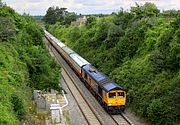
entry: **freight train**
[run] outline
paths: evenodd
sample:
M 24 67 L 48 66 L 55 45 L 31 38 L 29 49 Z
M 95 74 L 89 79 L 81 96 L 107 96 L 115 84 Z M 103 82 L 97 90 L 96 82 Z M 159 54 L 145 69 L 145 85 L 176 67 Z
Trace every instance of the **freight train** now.
M 86 85 L 93 94 L 97 99 L 101 105 L 105 108 L 108 113 L 116 113 L 123 112 L 125 108 L 126 102 L 126 90 L 114 83 L 115 82 L 101 72 L 99 71 L 91 64 L 70 48 L 63 43 L 48 32 L 45 29 L 45 36 L 46 38 L 53 46 L 58 52 L 65 60 L 74 71 L 75 71 L 79 78 L 83 80 Z

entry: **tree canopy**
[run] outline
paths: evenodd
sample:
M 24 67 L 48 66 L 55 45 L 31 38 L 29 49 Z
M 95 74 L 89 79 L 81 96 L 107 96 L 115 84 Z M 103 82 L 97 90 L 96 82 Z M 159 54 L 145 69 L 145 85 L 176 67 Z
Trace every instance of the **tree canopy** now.
M 152 125 L 160 125 L 179 124 L 180 120 L 180 94 L 179 96 L 180 90 L 180 50 L 180 11 L 166 11 L 161 13 L 153 3 L 147 3 L 142 6 L 137 5 L 128 12 L 122 10 L 109 16 L 99 18 L 94 16 L 88 19 L 86 25 L 80 26 L 63 26 L 58 23 L 49 27 L 49 31 L 67 44 L 83 57 L 94 65 L 99 69 L 116 81 L 119 85 L 123 87 L 128 91 L 127 96 L 127 106 L 138 115 L 147 119 Z
M 71 21 L 75 21 L 77 17 L 77 15 L 73 12 L 69 12 L 68 13 L 67 8 L 62 8 L 56 7 L 52 6 L 54 7 L 49 7 L 46 14 L 43 19 L 47 24 L 55 24 L 56 22 L 60 22 L 62 24 L 71 24 Z
M 27 15 L 20 15 L 11 8 L 4 5 L 0 7 L 0 125 L 15 125 L 26 124 L 25 121 L 29 124 L 33 122 L 29 116 L 34 116 L 34 114 L 30 114 L 32 109 L 32 105 L 31 98 L 32 93 L 31 92 L 35 89 L 49 89 L 54 88 L 52 89 L 60 90 L 59 83 L 59 66 L 53 58 L 52 59 L 46 49 L 45 45 L 43 41 L 43 32 L 39 25 L 35 21 L 33 18 Z

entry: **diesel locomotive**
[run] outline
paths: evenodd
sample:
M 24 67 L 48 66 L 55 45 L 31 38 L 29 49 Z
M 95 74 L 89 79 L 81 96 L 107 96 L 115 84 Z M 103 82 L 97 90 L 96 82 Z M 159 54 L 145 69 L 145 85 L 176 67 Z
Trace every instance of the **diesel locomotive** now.
M 99 71 L 87 61 L 74 51 L 63 43 L 48 32 L 45 29 L 45 37 L 61 55 L 66 61 L 69 65 L 75 71 L 79 78 L 83 80 L 86 85 L 93 94 L 97 99 L 102 106 L 106 109 L 108 113 L 118 113 L 124 111 L 126 103 L 126 90 L 125 90 L 121 87 L 119 85 L 115 84 L 115 82 L 108 77 L 106 75 Z

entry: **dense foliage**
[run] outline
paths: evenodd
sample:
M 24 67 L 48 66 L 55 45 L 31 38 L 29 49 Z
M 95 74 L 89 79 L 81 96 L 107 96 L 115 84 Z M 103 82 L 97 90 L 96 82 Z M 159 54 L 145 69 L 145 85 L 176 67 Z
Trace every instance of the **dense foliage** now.
M 71 24 L 71 21 L 75 21 L 78 16 L 73 12 L 69 12 L 68 13 L 67 8 L 62 8 L 56 7 L 52 6 L 54 7 L 49 7 L 46 14 L 43 18 L 43 21 L 44 19 L 45 23 L 50 24 L 55 24 L 56 22 L 60 22 L 60 23 L 65 25 L 66 24 Z
M 0 10 L 0 125 L 13 125 L 20 124 L 24 120 L 29 120 L 28 115 L 30 110 L 31 96 L 31 90 L 36 89 L 49 89 L 47 88 L 61 89 L 58 85 L 59 81 L 59 68 L 55 60 L 51 58 L 47 51 L 45 49 L 45 45 L 42 40 L 43 35 L 41 30 L 34 20 L 34 19 L 28 16 L 22 16 L 18 14 L 12 9 L 8 7 L 1 3 Z
M 120 85 L 124 87 L 128 92 L 127 103 L 128 107 L 140 116 L 145 118 L 152 124 L 162 125 L 169 124 L 178 124 L 180 120 L 180 83 L 180 60 L 180 11 L 168 11 L 161 13 L 154 4 L 148 3 L 142 6 L 137 5 L 131 8 L 130 13 L 122 10 L 107 17 L 99 18 L 93 17 L 89 17 L 85 26 L 63 26 L 58 23 L 49 27 L 49 31 L 71 47 L 83 57 L 93 64 L 99 69 L 116 81 Z

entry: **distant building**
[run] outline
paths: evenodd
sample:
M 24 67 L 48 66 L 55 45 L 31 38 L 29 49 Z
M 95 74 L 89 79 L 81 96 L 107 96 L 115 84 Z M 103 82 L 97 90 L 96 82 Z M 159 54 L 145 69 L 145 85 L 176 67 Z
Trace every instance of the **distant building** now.
M 78 18 L 77 17 L 76 21 L 73 21 L 72 20 L 71 25 L 80 25 L 85 24 L 87 20 L 86 16 L 82 16 Z

